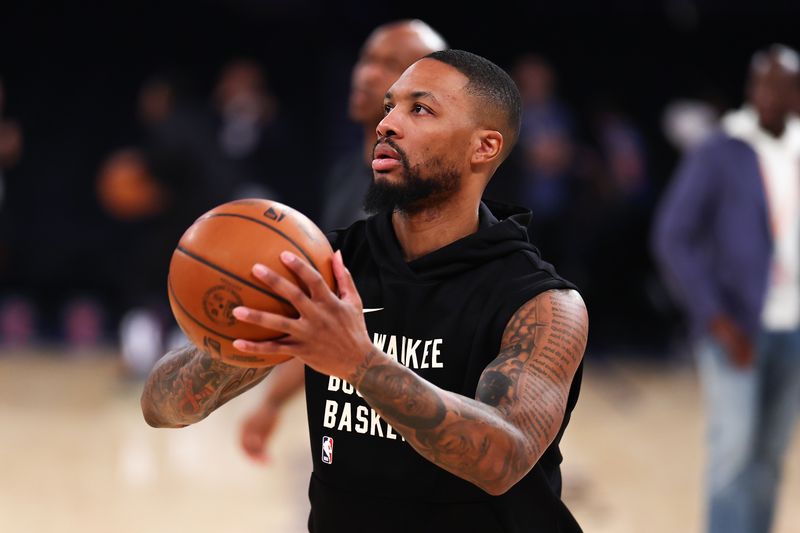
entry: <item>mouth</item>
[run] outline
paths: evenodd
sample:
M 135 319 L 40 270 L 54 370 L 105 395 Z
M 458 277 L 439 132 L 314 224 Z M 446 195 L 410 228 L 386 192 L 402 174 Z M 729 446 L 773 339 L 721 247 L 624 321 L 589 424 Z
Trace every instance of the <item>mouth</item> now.
M 385 142 L 381 142 L 375 146 L 373 153 L 372 167 L 375 172 L 388 172 L 396 168 L 401 166 L 401 156 L 397 151 Z

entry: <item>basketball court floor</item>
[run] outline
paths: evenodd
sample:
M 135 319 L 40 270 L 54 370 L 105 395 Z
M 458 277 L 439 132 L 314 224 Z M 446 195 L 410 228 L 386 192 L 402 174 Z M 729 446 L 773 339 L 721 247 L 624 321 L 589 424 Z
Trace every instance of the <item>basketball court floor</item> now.
M 140 533 L 175 532 L 292 533 L 304 531 L 307 512 L 306 485 L 310 466 L 303 400 L 298 397 L 287 408 L 270 449 L 271 461 L 265 466 L 251 464 L 237 448 L 238 424 L 260 396 L 257 387 L 192 428 L 158 431 L 145 425 L 139 410 L 140 382 L 123 379 L 113 353 L 80 354 L 8 351 L 0 352 L 0 533 Z M 565 498 L 587 533 L 701 533 L 702 415 L 695 376 L 690 365 L 661 365 L 621 360 L 603 365 L 588 363 L 581 399 L 563 441 Z M 777 520 L 776 533 L 800 533 L 800 435 L 796 432 L 788 462 Z

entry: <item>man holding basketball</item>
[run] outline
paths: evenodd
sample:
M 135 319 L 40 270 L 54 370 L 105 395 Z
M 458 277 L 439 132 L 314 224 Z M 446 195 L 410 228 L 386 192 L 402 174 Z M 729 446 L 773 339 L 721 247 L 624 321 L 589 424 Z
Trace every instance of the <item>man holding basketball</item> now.
M 372 179 L 372 163 L 376 127 L 383 117 L 383 97 L 390 86 L 413 62 L 428 54 L 448 47 L 443 38 L 431 26 L 420 20 L 402 20 L 384 24 L 374 29 L 364 44 L 352 72 L 348 109 L 349 119 L 363 127 L 363 138 L 359 149 L 343 156 L 332 168 L 331 174 L 325 179 L 323 196 L 325 200 L 319 227 L 326 231 L 348 226 L 357 220 L 364 218 L 363 201 Z M 301 360 L 292 360 L 272 372 L 266 381 L 264 395 L 257 408 L 244 419 L 240 432 L 241 447 L 250 458 L 259 462 L 265 462 L 267 444 L 285 402 L 303 388 L 305 370 Z
M 378 214 L 332 236 L 337 293 L 329 290 L 318 273 L 302 259 L 284 251 L 282 261 L 305 286 L 305 291 L 260 264 L 253 267 L 255 277 L 298 309 L 298 319 L 240 307 L 233 312 L 237 319 L 287 334 L 283 339 L 263 342 L 238 339 L 234 345 L 245 354 L 290 354 L 307 364 L 306 389 L 314 467 L 311 483 L 310 531 L 581 531 L 560 498 L 559 442 L 577 398 L 588 323 L 585 306 L 572 285 L 559 277 L 528 241 L 525 225 L 530 212 L 480 202 L 490 177 L 508 154 L 519 132 L 520 94 L 507 74 L 489 61 L 464 51 L 448 50 L 431 54 L 408 68 L 387 94 L 372 164 L 374 177 L 365 206 Z M 167 354 L 153 370 L 141 398 L 146 421 L 156 427 L 180 427 L 199 421 L 223 403 L 256 384 L 269 370 L 232 368 L 192 346 Z

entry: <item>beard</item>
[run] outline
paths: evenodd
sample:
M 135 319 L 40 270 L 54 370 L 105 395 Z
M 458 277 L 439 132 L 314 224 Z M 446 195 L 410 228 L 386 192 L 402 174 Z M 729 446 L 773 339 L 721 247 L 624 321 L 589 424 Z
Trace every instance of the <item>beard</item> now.
M 422 165 L 411 166 L 406 155 L 391 139 L 383 138 L 378 141 L 389 145 L 398 153 L 402 167 L 401 179 L 400 183 L 393 183 L 373 177 L 364 200 L 364 210 L 371 215 L 381 211 L 398 211 L 408 215 L 412 215 L 437 206 L 454 195 L 459 188 L 460 182 L 460 174 L 454 166 L 447 166 L 442 158 L 434 158 L 426 161 L 424 165 L 428 171 L 424 177 L 422 173 Z

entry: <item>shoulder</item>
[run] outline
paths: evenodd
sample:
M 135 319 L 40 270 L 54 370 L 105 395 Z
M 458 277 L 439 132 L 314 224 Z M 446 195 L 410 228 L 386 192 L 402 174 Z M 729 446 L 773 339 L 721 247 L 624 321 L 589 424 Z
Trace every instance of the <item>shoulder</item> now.
M 505 327 L 498 356 L 487 366 L 487 370 L 507 369 L 532 364 L 531 371 L 538 376 L 563 388 L 564 392 L 569 388 L 568 409 L 572 407 L 577 399 L 577 391 L 581 379 L 573 380 L 582 363 L 588 337 L 589 320 L 585 304 L 577 291 L 570 289 L 559 289 L 544 292 L 526 302 L 515 311 Z
M 719 131 L 698 145 L 696 148 L 689 152 L 689 157 L 695 159 L 723 159 L 732 155 L 741 154 L 750 154 L 755 155 L 753 148 L 743 140 L 735 138 L 722 131 Z
M 560 276 L 552 265 L 543 259 L 535 248 L 518 250 L 505 257 L 500 267 L 491 273 L 491 283 L 486 285 L 485 302 L 484 308 L 494 331 L 502 332 L 515 313 L 521 308 L 546 293 L 554 291 L 569 291 L 578 294 L 578 289 L 574 284 Z
M 557 330 L 564 332 L 568 330 L 579 333 L 587 334 L 589 321 L 587 308 L 583 299 L 577 290 L 569 288 L 546 290 L 523 303 L 514 313 L 509 321 L 506 329 L 507 333 L 518 334 L 524 331 L 523 324 L 533 318 L 533 323 L 538 325 L 549 324 Z
M 588 311 L 580 294 L 573 289 L 554 289 L 546 291 L 527 301 L 514 312 L 505 327 L 500 348 L 500 354 L 521 356 L 526 359 L 526 353 L 533 357 L 546 359 L 562 370 L 552 374 L 553 378 L 564 378 L 564 384 L 569 382 L 582 362 L 588 339 L 589 322 Z
M 532 246 L 530 248 L 520 249 L 506 258 L 503 265 L 503 277 L 498 280 L 498 286 L 517 293 L 524 299 L 519 301 L 526 301 L 548 290 L 561 289 L 578 289 L 574 284 L 560 275 L 555 266 L 544 259 L 536 247 Z

